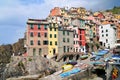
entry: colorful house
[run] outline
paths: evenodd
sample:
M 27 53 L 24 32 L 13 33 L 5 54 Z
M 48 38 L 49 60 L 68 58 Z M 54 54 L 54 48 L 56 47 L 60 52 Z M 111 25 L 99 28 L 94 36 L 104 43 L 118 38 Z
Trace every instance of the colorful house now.
M 61 9 L 59 7 L 55 7 L 55 8 L 51 10 L 49 16 L 56 16 L 61 15 Z
M 67 29 L 68 28 L 59 27 L 58 32 L 58 51 L 59 55 L 65 54 L 66 53 L 73 52 L 73 44 L 74 46 L 73 42 L 73 38 L 74 40 L 73 35 L 73 30 Z
M 48 24 L 47 20 L 32 19 L 28 19 L 27 24 L 26 36 L 25 39 L 26 37 L 25 45 L 27 49 L 28 56 L 36 56 L 41 55 L 42 56 L 47 55 L 48 51 L 48 39 L 47 35 L 48 37 L 48 32 L 47 27 L 48 29 L 49 23 Z
M 99 26 L 99 31 L 100 37 L 99 41 L 101 44 L 103 46 L 107 48 L 114 48 L 115 46 L 115 45 L 117 38 L 116 31 L 117 33 L 116 28 L 117 27 L 113 24 L 107 23 L 105 23 Z
M 120 40 L 120 24 L 118 22 L 117 29 L 117 40 Z
M 54 55 L 58 54 L 58 24 L 56 23 L 51 23 L 49 24 L 48 33 L 48 38 L 49 42 L 48 47 L 48 56 L 46 57 L 50 58 Z
M 49 34 L 48 38 L 49 42 L 48 47 L 48 58 L 50 58 L 54 56 L 55 55 L 61 55 L 67 52 L 72 52 L 73 50 L 73 31 L 65 29 L 64 27 L 58 27 L 58 24 L 56 23 L 50 23 L 50 25 L 48 29 L 48 36 Z
M 104 19 L 105 17 L 102 12 L 96 12 L 93 14 L 94 17 L 98 17 L 100 19 Z
M 85 20 L 78 18 L 74 19 L 73 19 L 71 23 L 71 26 L 67 27 L 70 29 L 74 30 L 74 52 L 82 52 L 86 53 L 86 49 L 85 46 L 86 42 L 85 33 Z

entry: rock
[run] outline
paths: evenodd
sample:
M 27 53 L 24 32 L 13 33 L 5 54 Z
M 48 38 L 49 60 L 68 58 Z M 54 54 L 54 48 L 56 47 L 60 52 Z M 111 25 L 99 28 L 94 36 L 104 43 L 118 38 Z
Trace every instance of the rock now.
M 41 77 L 43 77 L 51 74 L 55 72 L 59 66 L 59 64 L 57 62 L 50 60 L 47 59 L 39 56 L 33 57 L 21 57 L 23 56 L 19 57 L 21 56 L 13 58 L 13 60 L 14 61 L 10 62 L 9 67 L 7 64 L 7 68 L 8 66 L 6 73 L 8 74 L 4 75 L 7 77 L 5 78 L 14 77 L 25 76 L 30 75 L 41 74 Z

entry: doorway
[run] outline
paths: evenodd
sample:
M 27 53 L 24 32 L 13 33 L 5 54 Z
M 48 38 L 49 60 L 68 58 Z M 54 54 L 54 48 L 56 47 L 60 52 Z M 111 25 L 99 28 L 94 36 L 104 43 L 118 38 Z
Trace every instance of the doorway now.
M 53 50 L 53 55 L 55 55 L 56 51 L 55 47 Z

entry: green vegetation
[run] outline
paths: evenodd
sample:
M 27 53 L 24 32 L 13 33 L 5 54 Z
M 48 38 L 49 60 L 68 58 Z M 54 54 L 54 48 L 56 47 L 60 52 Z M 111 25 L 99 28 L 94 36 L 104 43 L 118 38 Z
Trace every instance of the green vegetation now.
M 15 54 L 16 55 L 18 55 L 19 51 L 21 54 L 25 52 L 24 43 L 24 39 L 18 39 L 20 40 L 12 45 L 13 51 Z
M 9 45 L 1 45 L 0 48 L 0 63 L 8 63 L 10 60 L 10 58 L 12 54 L 12 45 L 8 44 Z
M 0 65 L 1 63 L 5 63 L 5 64 L 10 62 L 11 58 L 11 56 L 14 52 L 16 56 L 17 54 L 18 56 L 19 51 L 21 54 L 25 52 L 24 43 L 24 39 L 19 39 L 19 41 L 13 44 L 9 44 L 3 45 L 5 44 L 1 45 L 0 46 Z
M 109 10 L 105 10 L 108 12 L 112 12 L 114 14 L 120 14 L 120 7 L 118 7 L 114 6 L 114 8 Z
M 32 59 L 30 58 L 28 58 L 28 61 L 32 61 Z

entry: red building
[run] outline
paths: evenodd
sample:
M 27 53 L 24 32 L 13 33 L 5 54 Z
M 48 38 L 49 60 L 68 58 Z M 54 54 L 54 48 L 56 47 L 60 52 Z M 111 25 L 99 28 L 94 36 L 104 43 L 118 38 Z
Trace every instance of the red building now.
M 86 49 L 85 45 L 86 43 L 85 30 L 85 20 L 77 18 L 75 19 L 73 19 L 72 22 L 72 26 L 69 26 L 69 29 L 70 27 L 73 31 L 74 29 L 74 52 L 81 52 L 86 53 Z
M 46 55 L 48 52 L 48 37 L 47 39 L 48 32 L 47 28 L 49 24 L 47 21 L 47 20 L 32 19 L 28 19 L 27 24 L 26 39 L 25 43 L 27 50 L 28 55 L 30 56 L 37 55 Z
M 80 46 L 85 46 L 86 42 L 85 33 L 85 29 L 79 28 L 78 32 L 80 44 Z
M 85 44 L 86 44 L 85 31 L 85 29 L 83 28 L 78 28 L 78 36 L 79 34 L 78 39 L 79 37 L 78 41 L 79 39 L 78 43 L 79 41 L 80 51 L 82 52 L 86 52 Z

